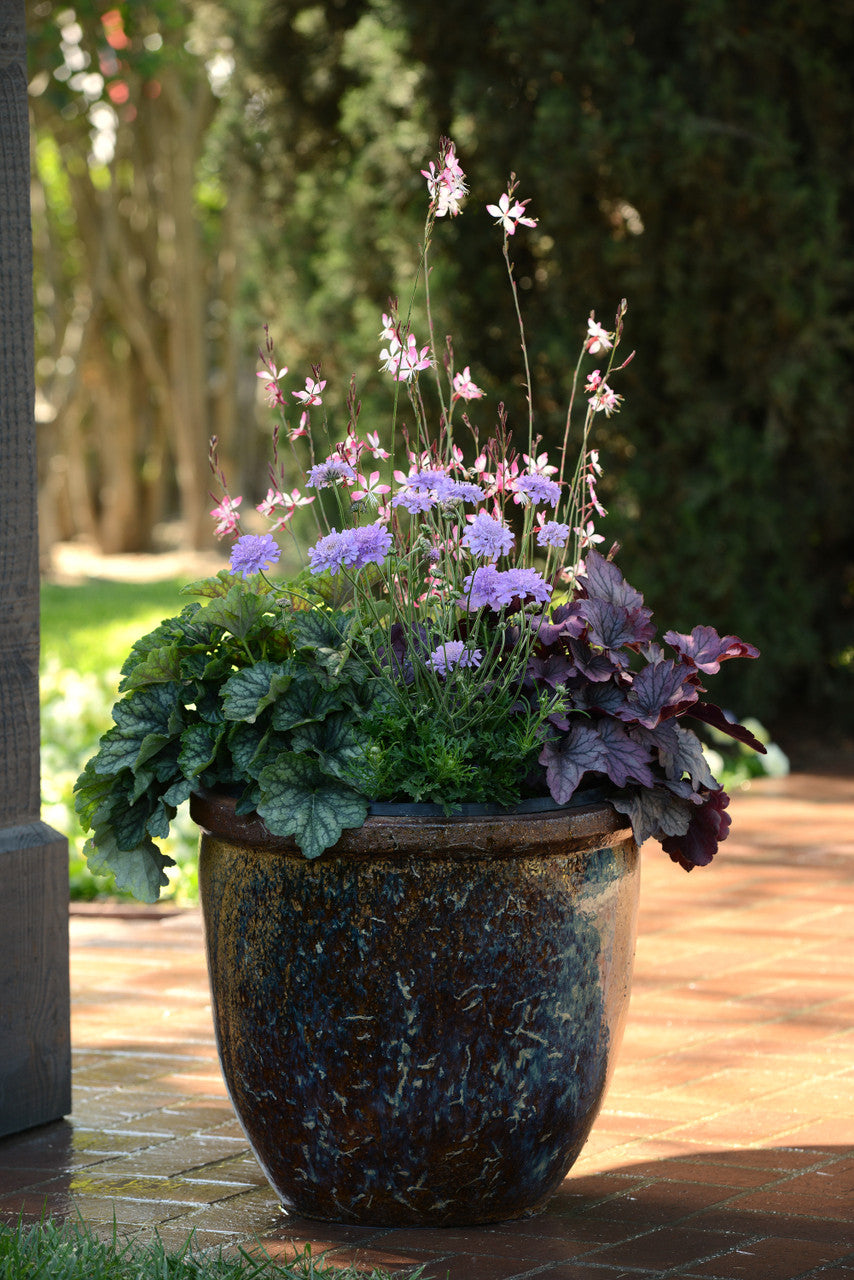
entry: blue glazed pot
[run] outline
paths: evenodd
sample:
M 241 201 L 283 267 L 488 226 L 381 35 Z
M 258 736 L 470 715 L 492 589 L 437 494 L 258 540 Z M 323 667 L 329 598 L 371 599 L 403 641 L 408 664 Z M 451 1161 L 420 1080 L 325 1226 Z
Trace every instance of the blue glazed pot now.
M 195 796 L 190 810 L 202 829 L 200 883 L 217 1042 L 230 1097 L 259 1162 L 287 1209 L 313 1218 L 372 1225 L 473 1225 L 528 1215 L 544 1205 L 580 1153 L 601 1103 L 628 1006 L 639 882 L 638 850 L 623 819 L 604 803 L 532 813 L 443 816 L 374 815 L 316 861 L 306 861 L 289 841 L 271 836 L 259 819 L 235 816 L 233 800 Z

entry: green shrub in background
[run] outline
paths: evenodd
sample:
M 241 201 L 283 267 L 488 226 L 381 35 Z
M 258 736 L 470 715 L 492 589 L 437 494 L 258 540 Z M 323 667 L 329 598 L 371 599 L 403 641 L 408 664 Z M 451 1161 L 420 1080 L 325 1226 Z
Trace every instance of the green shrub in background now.
M 698 618 L 755 641 L 763 656 L 750 670 L 721 674 L 721 697 L 777 726 L 794 715 L 850 731 L 854 686 L 854 505 L 849 494 L 854 465 L 854 169 L 850 162 L 850 123 L 854 110 L 854 28 L 830 8 L 798 0 L 660 0 L 613 0 L 607 5 L 561 0 L 415 0 L 400 6 L 388 0 L 278 0 L 259 48 L 286 91 L 269 121 L 268 179 L 277 185 L 267 233 L 286 246 L 288 262 L 275 312 L 289 331 L 277 350 L 282 360 L 328 357 L 330 335 L 351 331 L 337 352 L 344 371 L 372 333 L 389 292 L 408 297 L 400 166 L 433 153 L 440 132 L 455 138 L 464 167 L 488 177 L 469 197 L 472 214 L 442 232 L 461 286 L 455 315 L 435 317 L 439 333 L 454 331 L 457 367 L 468 364 L 494 404 L 505 399 L 513 426 L 525 415 L 515 323 L 483 224 L 483 203 L 496 200 L 510 166 L 517 169 L 539 225 L 515 253 L 541 423 L 551 419 L 544 445 L 555 447 L 562 429 L 570 362 L 589 307 L 607 324 L 612 298 L 627 297 L 626 343 L 638 351 L 620 386 L 627 399 L 619 421 L 607 425 L 613 499 L 605 532 L 622 541 L 621 567 L 654 609 L 684 631 Z M 484 369 L 503 370 L 503 385 L 490 385 Z M 464 283 L 477 278 L 471 313 Z

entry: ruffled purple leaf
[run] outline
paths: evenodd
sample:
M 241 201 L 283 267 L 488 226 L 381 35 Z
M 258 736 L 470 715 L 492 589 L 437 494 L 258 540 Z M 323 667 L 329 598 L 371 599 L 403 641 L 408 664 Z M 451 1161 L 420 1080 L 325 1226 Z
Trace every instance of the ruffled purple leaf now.
M 707 674 L 714 674 L 719 671 L 721 662 L 728 659 L 740 657 L 757 658 L 760 650 L 732 635 L 721 637 L 713 627 L 700 625 L 694 628 L 689 635 L 670 630 L 664 634 L 664 641 L 675 649 L 681 658 Z
M 666 788 L 640 789 L 630 788 L 609 797 L 609 801 L 616 809 L 629 817 L 636 843 L 640 845 L 650 838 L 662 839 L 669 836 L 680 837 L 687 833 L 692 817 L 693 807 L 690 800 L 678 797 Z
M 623 718 L 623 712 L 627 709 L 625 689 L 610 680 L 605 682 L 592 683 L 585 681 L 570 690 L 573 707 L 579 710 L 595 710 L 609 716 Z M 633 719 L 630 711 L 626 719 Z
M 579 602 L 580 613 L 588 625 L 586 638 L 590 644 L 615 654 L 626 646 L 638 646 L 651 640 L 655 633 L 647 610 L 629 609 L 599 598 L 589 598 Z
M 601 771 L 605 758 L 605 748 L 596 730 L 586 724 L 576 724 L 567 735 L 555 741 L 546 742 L 540 754 L 539 763 L 545 766 L 547 782 L 550 793 L 558 804 L 567 803 L 577 789 L 584 773 Z
M 632 738 L 655 751 L 669 782 L 678 782 L 687 774 L 690 789 L 697 790 L 701 787 L 717 788 L 718 784 L 711 772 L 699 740 L 693 732 L 680 726 L 674 718 L 664 720 L 653 729 L 637 726 L 629 731 Z
M 619 607 L 630 609 L 640 609 L 644 605 L 643 596 L 626 582 L 617 566 L 594 550 L 589 550 L 585 557 L 585 566 L 584 583 L 588 597 L 602 600 Z
M 570 604 L 561 605 L 555 608 L 550 622 L 544 616 L 530 621 L 538 643 L 548 647 L 571 637 L 578 637 L 583 634 L 586 623 L 580 612 L 580 602 L 576 601 Z
M 594 653 L 584 641 L 572 639 L 570 643 L 570 650 L 575 665 L 579 672 L 591 682 L 603 682 L 609 680 L 614 674 L 616 668 L 627 664 L 627 659 L 622 655 L 611 655 L 607 653 Z
M 543 658 L 535 656 L 530 659 L 527 669 L 527 675 L 537 683 L 544 683 L 554 688 L 562 687 L 570 677 L 575 674 L 575 666 L 562 654 L 558 652 L 549 654 Z
M 654 728 L 662 718 L 675 714 L 680 707 L 696 702 L 697 692 L 686 680 L 685 667 L 671 660 L 664 661 L 646 666 L 634 678 L 632 686 L 626 696 L 628 710 L 636 721 L 647 728 Z
M 695 809 L 686 833 L 682 835 L 675 835 L 662 840 L 662 847 L 672 860 L 689 872 L 694 867 L 708 865 L 716 854 L 719 844 L 727 838 L 731 822 L 729 815 L 724 812 L 731 799 L 723 789 L 712 790 L 702 805 Z
M 699 701 L 686 711 L 686 715 L 709 725 L 752 748 L 761 754 L 767 754 L 767 748 L 746 727 L 728 719 L 722 709 L 715 705 Z
M 654 787 L 655 778 L 650 768 L 651 753 L 639 743 L 633 740 L 622 725 L 614 720 L 602 719 L 595 722 L 595 730 L 604 749 L 604 759 L 601 767 L 616 786 L 623 787 L 632 780 L 644 787 Z

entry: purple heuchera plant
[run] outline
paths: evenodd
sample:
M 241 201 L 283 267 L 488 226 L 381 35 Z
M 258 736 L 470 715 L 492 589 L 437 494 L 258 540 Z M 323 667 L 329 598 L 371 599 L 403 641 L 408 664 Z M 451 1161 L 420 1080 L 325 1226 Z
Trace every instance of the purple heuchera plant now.
M 719 843 L 729 832 L 728 797 L 713 778 L 697 737 L 678 722 L 681 716 L 707 722 L 758 750 L 765 749 L 746 728 L 729 722 L 719 708 L 701 700 L 703 673 L 718 671 L 722 661 L 734 657 L 758 657 L 758 649 L 733 636 L 720 637 L 712 627 L 696 627 L 689 637 L 669 630 L 663 638 L 677 656 L 669 658 L 656 642 L 651 612 L 613 563 L 594 550 L 588 551 L 574 601 L 556 608 L 551 616 L 528 620 L 536 635 L 528 672 L 528 688 L 559 687 L 567 694 L 568 709 L 584 713 L 583 717 L 563 714 L 551 717 L 551 730 L 540 755 L 551 795 L 558 803 L 567 804 L 581 787 L 609 781 L 608 800 L 630 818 L 637 841 L 657 838 L 670 857 L 686 869 L 710 863 Z

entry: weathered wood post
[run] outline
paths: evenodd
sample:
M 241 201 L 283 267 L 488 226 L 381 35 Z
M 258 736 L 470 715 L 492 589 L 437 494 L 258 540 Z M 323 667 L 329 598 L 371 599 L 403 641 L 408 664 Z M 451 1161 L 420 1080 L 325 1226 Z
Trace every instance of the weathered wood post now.
M 29 193 L 29 155 L 24 0 L 0 0 L 0 1136 L 59 1118 L 71 1109 L 68 942 L 68 869 L 66 840 L 40 821 L 38 665 L 39 637 L 39 600 L 33 362 L 32 260 Z

